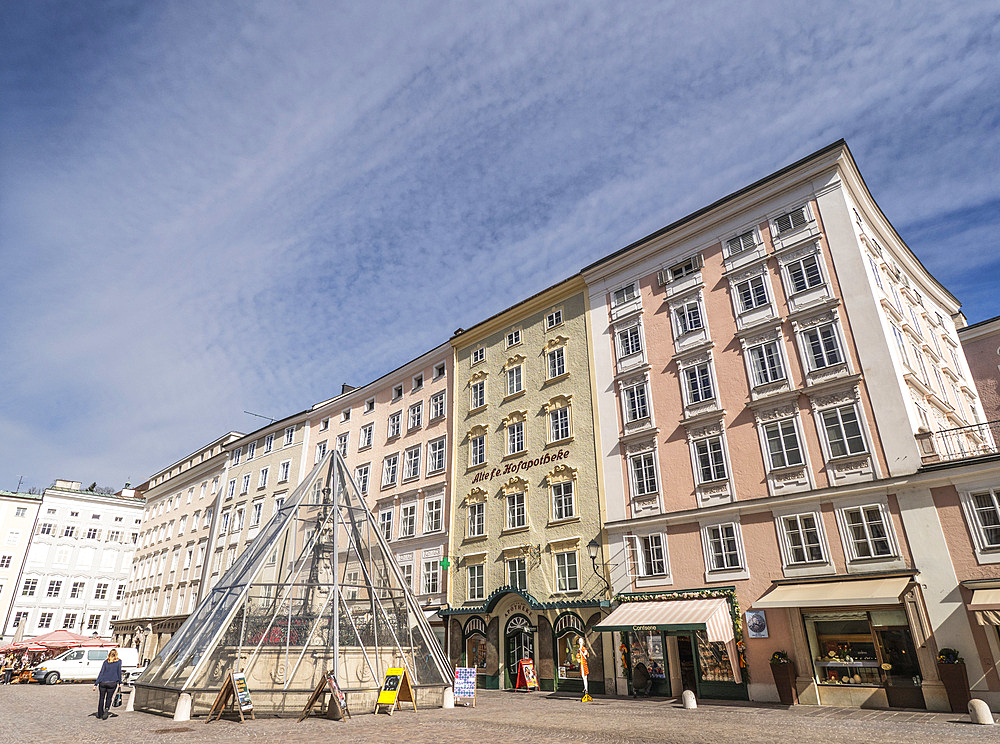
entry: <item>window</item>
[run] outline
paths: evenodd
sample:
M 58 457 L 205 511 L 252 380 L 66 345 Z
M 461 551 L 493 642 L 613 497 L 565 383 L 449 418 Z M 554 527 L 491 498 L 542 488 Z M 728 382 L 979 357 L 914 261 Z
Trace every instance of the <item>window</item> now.
M 481 502 L 469 503 L 468 526 L 468 537 L 477 537 L 485 535 L 485 503 Z
M 77 599 L 81 597 L 85 589 L 85 582 L 74 582 L 71 587 L 70 596 L 71 599 Z
M 73 538 L 75 534 L 75 526 L 68 526 L 64 528 L 63 537 Z M 8 544 L 13 544 L 9 539 L 8 540 Z M 16 543 L 16 537 L 14 541 Z M 11 534 L 16 534 L 15 532 Z
M 54 598 L 59 597 L 61 591 L 62 581 L 53 580 L 49 582 L 46 594 L 47 598 Z
M 279 464 L 279 482 L 285 482 L 289 480 L 290 474 L 290 460 L 286 460 Z
M 527 587 L 527 580 L 526 576 L 527 566 L 526 560 L 523 556 L 507 560 L 507 565 L 508 585 L 515 589 L 525 590 Z
M 388 420 L 388 430 L 387 437 L 390 439 L 395 438 L 400 436 L 401 424 L 401 411 L 397 411 L 389 415 Z
M 342 411 L 341 416 L 341 422 L 349 422 L 351 417 L 351 409 L 348 408 Z
M 768 304 L 768 299 L 763 277 L 761 276 L 756 276 L 742 282 L 737 283 L 735 287 L 739 306 L 740 312 L 745 312 Z
M 264 440 L 264 453 L 270 453 L 273 449 L 274 435 L 273 433 L 267 435 Z M 202 491 L 202 497 L 204 494 L 204 487 Z
M 795 424 L 793 419 L 788 419 L 767 424 L 763 427 L 771 469 L 780 468 L 804 464 L 797 436 Z
M 287 427 L 284 431 L 284 445 L 287 446 L 292 444 L 294 439 L 295 427 Z
M 689 404 L 699 403 L 714 398 L 710 369 L 708 363 L 702 363 L 684 369 L 685 390 Z
M 241 495 L 248 493 L 252 474 L 248 473 L 243 475 L 240 493 Z
M 260 525 L 262 519 L 263 501 L 255 501 L 251 507 L 251 519 L 250 526 L 255 527 Z
M 733 255 L 754 248 L 756 244 L 755 234 L 755 230 L 750 230 L 726 241 L 729 255 Z
M 422 401 L 416 403 L 409 408 L 408 415 L 408 430 L 412 430 L 418 428 L 422 425 Z
M 798 228 L 807 223 L 804 206 L 799 208 L 777 217 L 774 221 L 776 227 L 779 235 Z
M 10 567 L 12 562 L 12 555 L 2 555 L 0 558 L 0 569 L 5 569 Z
M 557 591 L 562 592 L 575 591 L 579 591 L 579 581 L 577 563 L 577 553 L 574 551 L 555 553 L 556 579 Z
M 549 418 L 550 442 L 555 442 L 570 438 L 570 412 L 568 407 L 565 407 L 549 411 Z
M 247 446 L 247 460 L 253 459 L 255 455 L 256 447 L 256 442 L 250 442 Z
M 409 504 L 401 507 L 400 529 L 399 534 L 400 537 L 410 537 L 415 534 L 416 516 L 416 504 Z
M 790 286 L 793 293 L 801 292 L 823 284 L 823 280 L 816 255 L 810 255 L 796 261 L 791 262 L 786 265 Z
M 506 370 L 506 394 L 509 396 L 519 393 L 523 390 L 522 373 L 522 369 L 521 365 L 517 365 Z
M 325 417 L 321 420 L 319 430 L 322 432 L 329 430 L 330 419 L 329 417 Z
M 445 437 L 429 442 L 427 446 L 427 458 L 428 456 L 427 470 L 428 474 L 439 472 L 445 468 Z
M 446 412 L 445 405 L 445 391 L 441 391 L 431 396 L 430 401 L 430 419 L 433 421 L 444 417 Z
M 1000 490 L 992 489 L 984 491 L 971 493 L 969 499 L 971 504 L 975 530 L 981 545 L 985 548 L 1000 548 Z
M 557 309 L 546 315 L 546 330 L 551 329 L 559 325 L 563 322 L 562 311 L 561 309 Z
M 475 382 L 471 383 L 470 387 L 471 395 L 471 400 L 470 404 L 472 410 L 482 407 L 486 405 L 485 392 L 485 380 L 480 380 Z
M 359 451 L 372 447 L 373 437 L 373 423 L 368 423 L 361 428 L 359 438 L 359 443 L 358 447 Z
M 830 451 L 830 456 L 834 458 L 858 454 L 866 452 L 866 447 L 856 409 L 853 404 L 821 411 L 821 417 Z
M 423 594 L 437 594 L 440 590 L 440 568 L 438 560 L 426 560 L 423 564 Z
M 419 374 L 412 377 L 412 391 L 417 391 L 423 388 L 424 382 L 424 378 L 423 374 Z
M 413 587 L 413 564 L 404 564 L 399 566 L 404 585 L 412 591 Z
M 235 510 L 232 529 L 233 534 L 238 533 L 242 530 L 244 525 L 245 509 L 244 507 L 239 507 Z
M 87 630 L 92 631 L 97 631 L 100 626 L 101 615 L 97 614 L 91 614 L 88 619 Z M 88 654 L 92 652 L 88 652 Z
M 481 465 L 486 462 L 486 434 L 481 434 L 470 438 L 470 467 Z
M 375 408 L 375 397 L 371 397 L 366 399 L 364 403 L 363 412 L 366 414 L 374 412 Z
M 754 387 L 785 379 L 785 373 L 777 341 L 773 341 L 751 347 L 747 351 L 749 357 Z
M 328 450 L 328 443 L 326 439 L 316 444 L 316 448 L 315 461 L 316 463 L 320 462 L 326 455 Z
M 506 347 L 510 347 L 521 343 L 521 329 L 514 329 L 507 334 L 505 340 Z
M 220 526 L 219 535 L 226 535 L 229 531 L 230 520 L 231 514 L 227 510 L 220 515 Z
M 670 267 L 668 270 L 670 281 L 674 281 L 697 273 L 700 269 L 702 264 L 700 255 L 696 255 Z
M 440 532 L 444 524 L 444 501 L 441 499 L 428 499 L 424 505 L 424 532 Z
M 86 535 L 86 539 L 90 539 L 99 540 L 100 538 L 101 530 L 97 528 L 88 528 Z
M 695 448 L 699 478 L 702 483 L 727 479 L 727 474 L 721 436 L 715 436 L 695 441 Z
M 54 612 L 42 612 L 39 617 L 38 626 L 39 629 L 46 629 L 50 627 L 53 618 Z
M 574 500 L 573 485 L 572 481 L 564 482 L 552 484 L 553 514 L 553 520 L 559 520 L 568 519 L 576 516 Z
M 266 488 L 268 479 L 269 469 L 268 467 L 265 467 L 260 470 L 258 482 L 258 488 Z
M 27 507 L 16 507 L 15 512 L 15 517 L 22 517 L 26 516 L 27 512 Z
M 858 559 L 877 557 L 892 556 L 894 551 L 889 538 L 885 518 L 881 506 L 876 504 L 843 510 L 843 517 L 847 527 L 852 557 Z
M 642 577 L 659 576 L 666 575 L 667 571 L 666 553 L 664 547 L 664 540 L 662 534 L 653 534 L 646 536 L 626 536 L 626 545 L 631 555 L 629 566 L 634 566 L 637 576 Z
M 657 493 L 657 481 L 653 453 L 647 452 L 631 456 L 629 460 L 633 486 L 635 495 L 639 496 Z
M 54 524 L 50 523 L 42 523 L 39 527 L 38 535 L 53 535 L 54 531 Z
M 507 529 L 519 529 L 527 526 L 526 518 L 525 499 L 525 494 L 521 492 L 508 493 L 506 497 L 507 514 L 506 525 Z
M 618 346 L 619 359 L 635 354 L 641 353 L 642 349 L 640 327 L 636 324 L 624 329 L 617 331 L 616 335 Z
M 242 456 L 242 448 L 238 448 L 233 451 L 232 458 L 232 465 L 237 465 L 240 463 Z
M 638 296 L 637 285 L 636 283 L 632 283 L 612 292 L 612 307 L 616 307 L 626 303 L 634 299 Z
M 349 432 L 345 432 L 338 435 L 336 441 L 336 446 L 338 451 L 342 456 L 346 457 L 348 453 L 349 439 Z
M 16 628 L 20 626 L 22 622 L 26 621 L 28 617 L 29 613 L 25 611 L 15 613 L 13 624 L 13 627 Z
M 386 457 L 383 464 L 383 470 L 382 487 L 392 486 L 396 484 L 398 465 L 398 454 L 394 453 Z
M 789 564 L 825 562 L 823 547 L 815 514 L 802 514 L 783 517 L 781 521 L 788 550 Z
M 474 365 L 485 361 L 486 355 L 486 350 L 484 345 L 473 350 L 471 356 L 471 363 Z
M 66 613 L 64 617 L 63 628 L 71 629 L 75 627 L 78 614 L 76 613 Z
M 709 569 L 713 571 L 736 569 L 743 567 L 742 566 L 736 523 L 726 523 L 707 527 L 705 531 L 708 541 Z
M 357 467 L 355 471 L 355 477 L 356 483 L 361 494 L 367 494 L 369 485 L 369 475 L 370 467 L 368 463 Z
M 390 541 L 392 537 L 393 510 L 390 508 L 379 513 L 379 528 L 382 535 L 386 541 Z
M 509 422 L 507 426 L 507 455 L 525 451 L 524 426 L 523 421 Z
M 677 331 L 678 335 L 683 335 L 695 330 L 699 330 L 703 328 L 703 322 L 700 301 L 694 300 L 686 303 L 675 309 L 674 315 L 677 326 Z
M 844 361 L 839 347 L 839 343 L 834 325 L 831 323 L 804 331 L 803 336 L 806 346 L 810 369 L 815 370 L 842 363 Z
M 441 378 L 445 376 L 446 372 L 446 362 L 441 362 L 434 367 L 433 379 L 436 380 Z
M 649 417 L 649 412 L 647 398 L 646 382 L 637 383 L 623 388 L 622 393 L 624 409 L 624 415 L 626 423 L 630 423 Z
M 408 480 L 416 478 L 420 475 L 420 464 L 421 448 L 419 445 L 409 448 L 404 452 L 404 462 L 403 479 Z
M 481 600 L 485 598 L 485 564 L 474 564 L 468 566 L 468 600 Z
M 109 584 L 105 583 L 98 583 L 95 589 L 94 600 L 105 600 L 107 597 L 107 595 Z
M 548 379 L 552 379 L 561 376 L 566 372 L 565 363 L 565 357 L 564 348 L 561 347 L 551 350 L 547 354 L 547 363 Z

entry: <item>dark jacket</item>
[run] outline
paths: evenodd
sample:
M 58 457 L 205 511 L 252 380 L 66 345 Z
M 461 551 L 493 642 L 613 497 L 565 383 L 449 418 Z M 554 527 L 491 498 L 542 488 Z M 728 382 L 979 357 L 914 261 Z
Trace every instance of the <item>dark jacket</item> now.
M 121 671 L 122 663 L 120 659 L 114 662 L 105 661 L 103 664 L 95 684 L 118 684 L 121 680 Z

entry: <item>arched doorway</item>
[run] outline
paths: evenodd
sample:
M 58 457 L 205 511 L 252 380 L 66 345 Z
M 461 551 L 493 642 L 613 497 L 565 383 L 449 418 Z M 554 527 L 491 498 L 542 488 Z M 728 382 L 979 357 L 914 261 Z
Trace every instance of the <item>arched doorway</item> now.
M 521 659 L 530 659 L 534 661 L 534 628 L 526 616 L 518 614 L 511 617 L 506 625 L 504 636 L 505 653 L 505 667 L 507 675 L 507 687 L 513 688 L 517 679 L 518 664 Z

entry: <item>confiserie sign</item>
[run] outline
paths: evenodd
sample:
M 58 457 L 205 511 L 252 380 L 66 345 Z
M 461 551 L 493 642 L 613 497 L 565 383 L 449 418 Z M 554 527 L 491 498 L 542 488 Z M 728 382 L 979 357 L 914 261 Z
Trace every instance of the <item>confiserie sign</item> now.
M 490 470 L 479 472 L 473 480 L 474 484 L 491 480 L 496 477 L 525 471 L 538 466 L 556 462 L 568 458 L 571 453 L 567 450 L 562 449 L 552 453 L 548 453 L 536 458 L 524 458 Z

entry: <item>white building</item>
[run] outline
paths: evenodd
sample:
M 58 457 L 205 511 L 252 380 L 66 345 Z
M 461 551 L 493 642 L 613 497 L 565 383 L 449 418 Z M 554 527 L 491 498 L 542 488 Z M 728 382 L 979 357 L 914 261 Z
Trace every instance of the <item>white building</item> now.
M 130 488 L 118 494 L 102 494 L 81 490 L 81 482 L 57 480 L 54 485 L 44 491 L 19 585 L 16 589 L 5 634 L 12 635 L 18 623 L 27 622 L 24 634 L 26 638 L 63 628 L 79 633 L 109 635 L 112 622 L 121 615 L 143 508 L 143 500 Z
M 3 621 L 0 631 L 0 640 L 6 642 L 12 639 L 15 631 L 11 623 L 11 606 L 20 578 L 42 496 L 38 494 L 14 493 L 0 490 L 0 617 Z

